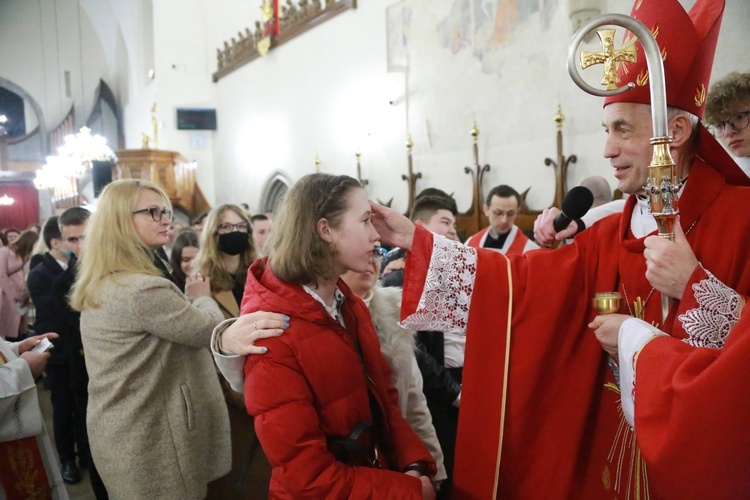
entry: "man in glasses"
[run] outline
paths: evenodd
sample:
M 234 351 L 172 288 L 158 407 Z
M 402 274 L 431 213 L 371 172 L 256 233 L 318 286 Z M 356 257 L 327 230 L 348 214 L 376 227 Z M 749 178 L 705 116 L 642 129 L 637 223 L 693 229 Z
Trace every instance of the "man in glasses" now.
M 735 158 L 746 175 L 750 176 L 750 112 L 750 72 L 746 73 L 734 72 L 719 80 L 711 87 L 706 105 L 705 120 L 713 134 Z
M 490 225 L 467 239 L 466 245 L 477 248 L 488 248 L 507 255 L 515 254 L 519 255 L 529 250 L 540 248 L 537 244 L 530 240 L 514 223 L 521 207 L 521 197 L 515 189 L 507 185 L 500 185 L 495 187 L 489 192 L 486 202 L 483 206 L 484 215 L 488 218 Z

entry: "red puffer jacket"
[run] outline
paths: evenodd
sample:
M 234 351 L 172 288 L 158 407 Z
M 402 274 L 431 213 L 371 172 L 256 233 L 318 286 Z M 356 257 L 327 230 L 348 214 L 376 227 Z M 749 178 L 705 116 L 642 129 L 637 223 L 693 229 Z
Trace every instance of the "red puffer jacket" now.
M 395 454 L 395 469 L 400 470 L 415 462 L 428 463 L 431 475 L 435 474 L 434 460 L 399 411 L 396 389 L 389 385 L 390 369 L 380 352 L 378 340 L 367 309 L 363 302 L 352 294 L 344 282 L 339 279 L 338 288 L 347 296 L 341 310 L 348 330 L 343 329 L 300 285 L 284 283 L 273 275 L 265 258 L 253 264 L 249 270 L 241 310 L 242 314 L 262 310 L 286 314 L 291 317 L 290 326 L 281 337 L 261 340 L 257 345 L 269 348 L 265 355 L 248 356 L 245 366 L 245 399 L 249 413 L 254 416 L 257 435 L 273 468 L 269 494 L 273 498 L 378 498 L 421 499 L 421 485 L 418 479 L 399 472 L 363 467 L 353 467 L 335 460 L 325 444 L 328 436 L 347 436 L 359 422 L 372 421 L 365 377 L 351 334 L 356 337 L 361 346 L 364 369 L 375 385 L 375 395 L 384 411 L 387 429 Z

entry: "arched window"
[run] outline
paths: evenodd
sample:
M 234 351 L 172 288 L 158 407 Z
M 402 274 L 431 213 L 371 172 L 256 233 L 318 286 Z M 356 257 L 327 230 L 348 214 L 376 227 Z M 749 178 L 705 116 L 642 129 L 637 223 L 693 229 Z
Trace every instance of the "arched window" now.
M 260 208 L 262 213 L 275 212 L 292 183 L 290 179 L 280 173 L 275 173 L 267 184 L 263 191 L 261 206 Z

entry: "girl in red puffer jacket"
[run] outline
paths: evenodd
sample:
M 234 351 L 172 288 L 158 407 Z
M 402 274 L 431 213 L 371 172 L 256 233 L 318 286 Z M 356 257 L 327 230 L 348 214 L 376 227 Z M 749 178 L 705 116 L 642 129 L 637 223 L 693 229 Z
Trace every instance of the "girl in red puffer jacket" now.
M 245 396 L 248 412 L 254 416 L 256 432 L 273 468 L 270 496 L 276 498 L 434 498 L 434 491 L 428 478 L 436 473 L 434 460 L 400 413 L 397 391 L 390 385 L 391 371 L 382 355 L 368 309 L 338 277 L 348 270 L 365 271 L 380 240 L 370 221 L 371 211 L 367 197 L 356 178 L 314 173 L 301 179 L 288 191 L 275 224 L 270 258 L 258 260 L 249 270 L 241 309 L 242 315 L 257 311 L 273 311 L 290 317 L 283 336 L 260 340 L 256 345 L 267 350 L 264 356 L 248 356 L 245 365 Z

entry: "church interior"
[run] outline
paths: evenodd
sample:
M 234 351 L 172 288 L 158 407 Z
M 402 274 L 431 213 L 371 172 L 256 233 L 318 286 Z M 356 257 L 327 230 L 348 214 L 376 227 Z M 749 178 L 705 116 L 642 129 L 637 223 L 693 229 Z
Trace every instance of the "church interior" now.
M 354 177 L 370 199 L 409 216 L 420 191 L 434 187 L 451 195 L 455 218 L 454 239 L 466 243 L 490 224 L 487 201 L 493 187 L 507 184 L 520 193 L 517 217 L 519 254 L 534 235 L 534 222 L 547 207 L 561 208 L 566 193 L 591 177 L 605 178 L 613 200 L 641 191 L 621 192 L 606 150 L 607 135 L 602 118 L 604 99 L 585 92 L 572 80 L 566 65 L 575 31 L 600 14 L 630 14 L 632 6 L 653 0 L 0 0 L 0 232 L 12 227 L 17 233 L 81 205 L 95 214 L 103 188 L 120 178 L 152 181 L 167 194 L 173 210 L 154 205 L 130 212 L 162 225 L 164 215 L 193 233 L 194 264 L 205 256 L 197 248 L 212 237 L 195 226 L 195 218 L 225 204 L 248 205 L 244 214 L 208 216 L 206 224 L 216 223 L 215 240 L 244 228 L 244 240 L 252 240 L 256 215 L 275 225 L 278 207 L 296 182 L 315 172 Z M 750 0 L 726 0 L 709 83 L 750 68 L 747 30 Z M 592 66 L 579 72 L 587 84 L 601 89 L 606 65 L 619 64 L 616 51 L 608 54 L 604 38 L 588 34 L 577 49 L 587 51 Z M 239 317 L 248 266 L 237 257 L 231 264 L 244 275 L 222 292 L 235 298 L 233 314 L 220 310 L 226 319 Z M 62 471 L 70 498 L 106 498 L 91 491 L 90 472 L 70 482 Z M 41 407 L 50 437 L 54 426 L 50 398 L 37 376 Z M 439 367 L 462 370 L 466 339 L 455 341 L 445 329 L 445 352 L 459 350 L 460 363 Z M 258 473 L 250 453 L 243 474 L 258 474 L 267 489 L 254 498 L 266 498 L 271 466 L 265 462 Z M 378 246 L 369 255 L 381 265 L 404 260 Z M 151 247 L 157 270 L 172 273 L 168 256 Z M 719 124 L 729 130 L 750 119 L 746 110 Z M 180 293 L 202 276 L 183 272 Z M 462 388 L 459 380 L 453 421 L 454 443 Z M 619 369 L 609 357 L 597 376 L 611 368 L 619 386 Z M 636 301 L 645 308 L 657 285 L 639 294 Z M 224 354 L 219 336 L 211 338 L 213 355 Z M 305 287 L 340 325 L 345 321 Z M 703 0 L 676 0 L 687 11 Z M 610 313 L 630 307 L 627 295 Z M 78 253 L 63 251 L 66 261 L 76 263 Z M 661 313 L 675 306 L 664 294 Z M 615 44 L 622 42 L 626 30 L 617 28 Z M 511 311 L 499 322 L 511 329 Z M 233 474 L 244 457 L 232 456 Z M 339 309 L 344 297 L 330 296 Z M 239 414 L 248 417 L 240 397 Z M 86 227 L 86 218 L 70 226 Z M 592 356 L 601 362 L 598 346 Z M 648 305 L 656 311 L 658 298 Z

